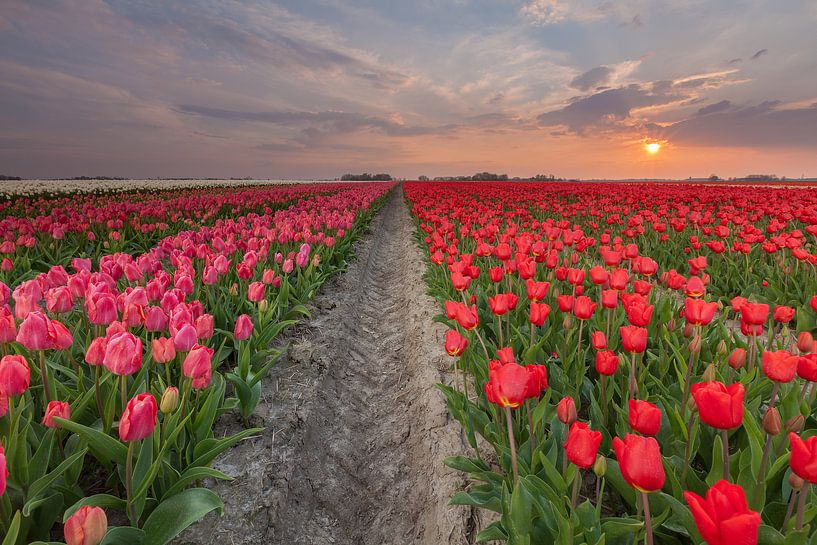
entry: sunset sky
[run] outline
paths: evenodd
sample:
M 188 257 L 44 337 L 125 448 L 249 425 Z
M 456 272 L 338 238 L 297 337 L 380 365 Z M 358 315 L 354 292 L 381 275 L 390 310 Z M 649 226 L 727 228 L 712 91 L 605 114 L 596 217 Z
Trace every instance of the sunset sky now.
M 743 1 L 581 0 L 330 0 L 250 1 L 0 0 L 0 174 L 47 177 L 64 175 L 177 176 L 334 177 L 346 172 L 383 171 L 404 177 L 465 174 L 486 170 L 524 176 L 540 173 L 587 178 L 738 176 L 754 173 L 817 177 L 817 3 L 812 0 Z M 658 154 L 648 154 L 643 147 L 652 140 L 663 144 Z

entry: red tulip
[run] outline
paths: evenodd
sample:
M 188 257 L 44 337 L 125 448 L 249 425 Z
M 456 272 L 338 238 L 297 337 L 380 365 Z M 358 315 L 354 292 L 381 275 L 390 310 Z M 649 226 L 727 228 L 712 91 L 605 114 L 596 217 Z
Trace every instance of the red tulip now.
M 102 292 L 95 292 L 85 299 L 86 312 L 91 323 L 97 325 L 107 325 L 116 320 L 118 316 L 116 300 L 110 293 Z
M 498 266 L 489 269 L 489 276 L 490 280 L 494 283 L 498 283 L 502 280 L 504 273 L 503 268 Z
M 489 380 L 485 386 L 485 391 L 488 401 L 503 407 L 517 408 L 523 403 L 526 397 L 530 375 L 526 368 L 514 363 L 504 365 L 492 366 L 489 370 Z
M 210 385 L 212 370 L 212 357 L 214 350 L 208 347 L 196 344 L 189 352 L 185 358 L 182 366 L 182 370 L 185 376 L 192 379 L 192 385 L 194 389 L 203 389 Z
M 102 508 L 88 505 L 80 507 L 65 523 L 64 528 L 64 534 L 67 545 L 98 545 L 104 538 L 108 528 L 106 515 Z
M 66 420 L 70 420 L 70 407 L 69 403 L 62 401 L 52 401 L 48 403 L 42 422 L 43 425 L 49 428 L 56 428 L 59 426 L 53 421 L 53 417 L 58 417 Z
M 590 430 L 587 423 L 583 422 L 574 422 L 570 428 L 566 442 L 564 443 L 565 453 L 568 459 L 575 465 L 581 468 L 589 468 L 594 464 L 602 438 L 601 432 Z
M 540 302 L 546 297 L 550 284 L 549 282 L 539 282 L 528 279 L 526 283 L 527 296 L 529 300 Z
M 194 324 L 196 331 L 196 335 L 197 339 L 208 339 L 212 337 L 214 330 L 214 317 L 210 314 L 203 314 L 196 319 Z
M 602 267 L 598 266 L 593 266 L 589 271 L 590 279 L 594 284 L 599 285 L 606 283 L 608 278 L 608 274 L 606 270 Z
M 629 275 L 626 270 L 622 269 L 614 269 L 610 274 L 608 278 L 609 284 L 612 289 L 619 291 L 623 291 L 626 287 L 629 280 Z
M 541 326 L 545 323 L 550 312 L 550 306 L 543 303 L 541 304 L 534 301 L 530 302 L 529 322 L 537 326 Z
M 557 298 L 558 307 L 561 312 L 568 312 L 572 310 L 574 302 L 574 297 L 571 295 L 558 295 Z
M 596 353 L 595 360 L 595 367 L 597 372 L 602 375 L 610 376 L 615 374 L 619 363 L 619 358 L 612 350 L 601 350 Z
M 456 330 L 450 330 L 446 332 L 445 341 L 445 350 L 450 356 L 459 357 L 468 345 L 468 340 L 457 332 Z
M 631 434 L 627 434 L 623 440 L 617 437 L 613 438 L 613 448 L 617 458 L 622 475 L 629 485 L 642 492 L 650 492 L 659 490 L 664 486 L 665 476 L 658 442 L 652 437 L 645 437 Z
M 789 323 L 794 317 L 795 313 L 795 309 L 791 307 L 780 305 L 782 306 L 776 306 L 773 311 L 773 318 L 776 322 L 781 323 Z
M 587 320 L 592 317 L 596 307 L 596 303 L 586 296 L 580 296 L 575 299 L 573 307 L 573 314 L 580 320 Z
M 107 343 L 107 337 L 96 337 L 90 343 L 86 351 L 85 360 L 89 365 L 98 366 L 103 364 Z
M 248 339 L 252 334 L 254 327 L 252 320 L 248 314 L 241 314 L 236 320 L 234 328 L 234 340 L 241 341 Z
M 765 375 L 770 379 L 776 382 L 785 383 L 792 381 L 797 371 L 798 361 L 798 357 L 791 354 L 787 351 L 783 350 L 779 350 L 774 352 L 764 352 L 762 356 L 762 368 Z
M 7 462 L 5 454 L 2 443 L 0 443 L 0 499 L 4 495 L 6 490 L 7 484 L 7 479 L 9 472 L 7 468 Z
M 573 398 L 570 396 L 565 396 L 558 402 L 556 409 L 558 419 L 565 425 L 571 425 L 577 420 L 577 412 Z
M 642 435 L 652 436 L 657 435 L 660 429 L 661 419 L 661 411 L 657 406 L 647 401 L 630 399 L 629 404 L 628 422 L 631 428 Z
M 817 484 L 817 436 L 810 437 L 804 441 L 796 433 L 790 432 L 790 445 L 791 449 L 790 464 L 792 471 L 801 478 L 813 484 Z
M 153 395 L 149 393 L 141 393 L 128 402 L 120 420 L 119 429 L 119 436 L 122 441 L 126 442 L 137 441 L 143 439 L 151 434 L 156 426 L 157 418 L 157 403 Z
M 10 397 L 21 395 L 29 388 L 30 382 L 30 371 L 28 363 L 23 355 L 5 355 L 0 360 L 0 391 Z
M 817 312 L 817 295 L 813 295 L 810 299 L 809 303 L 814 312 Z
M 769 312 L 769 304 L 753 303 L 747 301 L 740 306 L 741 318 L 742 321 L 749 325 L 758 326 L 762 326 L 767 320 Z
M 806 380 L 813 382 L 817 382 L 817 353 L 812 353 L 798 357 L 797 370 L 797 375 Z
M 16 326 L 16 322 L 14 317 L 10 310 L 6 307 L 2 307 L 0 310 L 0 344 L 4 344 L 16 340 L 17 333 Z
M 546 366 L 539 364 L 529 364 L 524 367 L 529 374 L 528 387 L 525 396 L 526 398 L 538 398 L 544 390 L 548 389 L 547 370 Z
M 602 290 L 602 307 L 609 309 L 615 309 L 618 305 L 618 291 L 612 289 L 608 290 Z
M 591 343 L 594 349 L 599 350 L 606 349 L 608 345 L 606 337 L 604 332 L 600 331 L 596 331 L 591 334 Z
M 746 350 L 742 348 L 735 348 L 730 354 L 728 361 L 729 366 L 735 369 L 740 369 L 744 366 L 746 357 Z
M 624 308 L 631 325 L 641 327 L 647 327 L 650 323 L 654 306 L 647 303 L 646 299 L 642 298 L 632 300 L 629 304 L 625 304 Z
M 692 384 L 691 393 L 700 414 L 701 421 L 714 428 L 724 430 L 736 428 L 742 424 L 743 414 L 743 403 L 745 392 L 743 384 L 739 382 L 728 387 L 717 381 Z
M 706 302 L 701 299 L 687 298 L 685 301 L 685 317 L 688 324 L 695 325 L 706 325 L 710 324 L 718 307 L 717 302 Z
M 502 316 L 515 308 L 519 297 L 512 293 L 500 293 L 493 297 L 489 297 L 489 305 L 493 313 L 497 316 Z
M 183 352 L 188 352 L 196 343 L 198 339 L 195 327 L 191 324 L 188 323 L 181 326 L 173 335 L 173 341 L 176 351 Z
M 265 284 L 262 282 L 254 282 L 248 285 L 248 300 L 252 302 L 259 302 L 264 300 L 265 294 Z
M 50 319 L 43 313 L 39 311 L 33 311 L 28 314 L 19 327 L 16 340 L 29 350 L 46 350 L 54 348 L 53 335 L 53 327 L 50 323 Z
M 807 331 L 804 331 L 799 334 L 797 342 L 797 346 L 799 351 L 804 354 L 807 354 L 812 351 L 815 341 L 811 333 Z
M 151 347 L 151 354 L 154 361 L 159 364 L 165 364 L 176 358 L 176 351 L 171 339 L 166 337 L 159 337 L 152 340 Z
M 460 326 L 469 331 L 475 329 L 479 324 L 479 319 L 476 307 L 474 304 L 470 308 L 459 302 L 456 309 L 456 314 L 455 318 Z
M 127 376 L 135 373 L 140 370 L 142 363 L 142 341 L 129 332 L 123 332 L 112 335 L 107 341 L 103 360 L 103 364 L 112 374 L 123 376 Z
M 761 523 L 761 518 L 759 514 L 749 509 L 743 488 L 737 484 L 732 484 L 725 480 L 721 480 L 708 490 L 705 499 L 690 491 L 685 491 L 684 496 L 688 504 L 696 526 L 707 545 L 756 545 L 758 540 L 758 530 Z
M 515 356 L 512 347 L 505 347 L 497 350 L 497 355 L 500 363 L 504 365 L 510 363 L 516 363 Z
M 620 331 L 623 349 L 627 352 L 632 353 L 643 353 L 646 349 L 648 332 L 646 328 L 631 325 L 620 327 Z
M 690 297 L 697 298 L 702 297 L 705 293 L 706 288 L 702 279 L 696 276 L 693 276 L 687 280 L 685 288 L 685 294 Z

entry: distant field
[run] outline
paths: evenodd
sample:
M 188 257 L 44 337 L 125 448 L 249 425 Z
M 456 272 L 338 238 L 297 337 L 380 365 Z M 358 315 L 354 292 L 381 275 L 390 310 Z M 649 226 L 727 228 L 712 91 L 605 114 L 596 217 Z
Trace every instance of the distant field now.
M 274 180 L 270 179 L 256 180 L 168 180 L 149 179 L 145 180 L 32 180 L 6 181 L 0 182 L 0 194 L 9 196 L 48 192 L 65 193 L 84 193 L 101 190 L 110 191 L 131 191 L 141 189 L 176 189 L 209 186 L 215 187 L 222 186 L 312 183 L 319 182 L 314 180 Z

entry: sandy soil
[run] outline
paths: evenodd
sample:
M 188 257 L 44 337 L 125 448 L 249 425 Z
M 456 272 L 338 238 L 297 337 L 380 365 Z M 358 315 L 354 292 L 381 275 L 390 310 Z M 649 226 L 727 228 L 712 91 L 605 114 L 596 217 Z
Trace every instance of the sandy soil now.
M 451 495 L 464 487 L 464 475 L 443 466 L 443 458 L 464 451 L 459 427 L 450 420 L 442 395 L 433 385 L 448 380 L 448 357 L 442 350 L 443 327 L 430 320 L 436 312 L 434 301 L 425 294 L 422 257 L 412 238 L 413 225 L 403 200 L 402 188 L 396 189 L 373 222 L 369 234 L 356 245 L 357 257 L 347 272 L 331 281 L 315 301 L 313 318 L 289 335 L 290 347 L 285 360 L 266 378 L 264 399 L 256 412 L 256 424 L 267 426 L 263 435 L 240 444 L 217 461 L 215 467 L 236 478 L 231 483 L 208 483 L 226 502 L 226 514 L 220 518 L 211 514 L 186 532 L 177 544 L 237 544 L 262 543 L 285 544 L 464 544 L 472 541 L 475 522 L 471 509 L 446 505 Z M 238 424 L 229 422 L 222 431 L 236 431 Z

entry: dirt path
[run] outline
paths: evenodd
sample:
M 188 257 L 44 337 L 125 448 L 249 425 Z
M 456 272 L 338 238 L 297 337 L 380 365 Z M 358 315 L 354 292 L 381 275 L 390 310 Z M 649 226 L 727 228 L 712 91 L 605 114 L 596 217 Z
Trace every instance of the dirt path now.
M 443 332 L 430 318 L 437 312 L 421 278 L 425 266 L 412 236 L 413 224 L 398 187 L 373 221 L 370 234 L 355 246 L 358 257 L 344 274 L 330 282 L 316 300 L 314 317 L 292 340 L 288 357 L 266 381 L 265 398 L 255 415 L 266 428 L 264 435 L 240 444 L 215 464 L 237 480 L 213 486 L 226 501 L 226 515 L 220 519 L 212 515 L 189 530 L 178 543 L 241 543 L 370 545 L 403 544 L 466 544 L 470 539 L 472 520 L 468 509 L 446 505 L 450 496 L 463 487 L 463 476 L 443 466 L 442 459 L 462 450 L 458 426 L 451 423 L 442 396 L 433 385 L 444 379 L 448 358 L 441 348 Z

